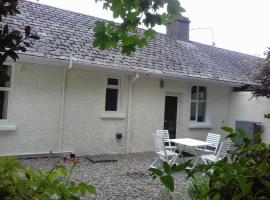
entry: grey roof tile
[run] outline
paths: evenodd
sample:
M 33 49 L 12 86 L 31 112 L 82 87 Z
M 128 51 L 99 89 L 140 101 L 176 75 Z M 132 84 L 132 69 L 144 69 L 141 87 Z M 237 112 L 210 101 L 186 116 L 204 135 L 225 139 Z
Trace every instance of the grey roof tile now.
M 244 83 L 253 81 L 254 72 L 262 59 L 257 57 L 227 50 L 191 41 L 181 41 L 164 34 L 158 34 L 157 39 L 149 44 L 147 48 L 137 50 L 132 57 L 122 55 L 120 49 L 102 51 L 92 47 L 93 33 L 92 29 L 97 18 L 65 10 L 23 0 L 19 0 L 19 5 L 21 14 L 13 17 L 6 18 L 4 23 L 9 22 L 13 28 L 22 28 L 26 25 L 30 25 L 33 31 L 37 33 L 42 38 L 34 42 L 34 46 L 28 50 L 25 54 L 30 55 L 65 60 L 69 60 L 71 53 L 74 60 L 85 63 L 92 64 L 102 64 L 113 67 L 119 67 L 125 69 L 134 69 L 142 71 L 154 71 L 166 75 L 175 75 L 181 77 L 195 77 L 203 79 L 220 80 L 234 82 Z

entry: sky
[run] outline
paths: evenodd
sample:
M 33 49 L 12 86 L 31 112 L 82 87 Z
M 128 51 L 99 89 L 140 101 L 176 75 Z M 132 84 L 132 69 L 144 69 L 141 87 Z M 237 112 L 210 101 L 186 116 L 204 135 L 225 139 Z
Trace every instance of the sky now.
M 244 53 L 263 57 L 265 51 L 270 44 L 270 28 L 269 24 L 270 14 L 269 10 L 270 6 L 270 0 L 180 0 L 181 6 L 187 10 L 183 15 L 189 18 L 191 22 L 190 27 L 190 40 L 199 42 L 211 45 L 214 41 L 217 47 L 223 48 Z M 113 20 L 111 12 L 103 10 L 101 3 L 95 3 L 95 0 L 38 0 L 38 2 L 41 3 L 93 16 L 109 20 Z M 156 31 L 164 33 L 166 32 L 166 26 L 156 27 Z M 31 0 L 32 1 L 37 2 L 37 0 Z

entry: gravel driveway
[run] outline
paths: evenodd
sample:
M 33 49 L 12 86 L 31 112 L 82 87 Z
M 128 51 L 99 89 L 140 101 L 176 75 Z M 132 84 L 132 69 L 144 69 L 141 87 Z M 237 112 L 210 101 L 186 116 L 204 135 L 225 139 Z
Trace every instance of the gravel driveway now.
M 122 200 L 137 199 L 141 200 L 150 199 L 156 199 L 161 200 L 166 199 L 165 190 L 163 186 L 160 183 L 158 179 L 152 179 L 147 170 L 148 168 L 155 159 L 155 154 L 151 153 L 141 153 L 139 154 L 119 155 L 113 156 L 118 160 L 117 162 L 97 163 L 93 163 L 86 159 L 87 158 L 80 157 L 80 163 L 72 177 L 74 181 L 78 181 L 91 182 L 96 187 L 98 195 L 95 197 L 86 197 L 87 200 L 95 199 L 102 200 L 108 199 L 113 200 Z M 49 169 L 62 162 L 62 158 L 40 158 L 36 159 L 26 159 L 20 160 L 26 165 L 36 169 L 40 168 L 44 170 Z M 186 191 L 187 183 L 184 174 L 178 174 L 175 176 L 176 184 L 176 191 L 173 195 L 174 199 L 183 200 L 188 199 Z

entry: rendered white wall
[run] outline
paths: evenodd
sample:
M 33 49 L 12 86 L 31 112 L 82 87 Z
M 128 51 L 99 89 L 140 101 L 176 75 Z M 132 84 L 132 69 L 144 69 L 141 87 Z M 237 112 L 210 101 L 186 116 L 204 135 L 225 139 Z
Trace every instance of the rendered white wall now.
M 72 150 L 81 154 L 93 154 L 116 153 L 125 153 L 125 145 L 126 125 L 127 125 L 126 118 L 122 119 L 106 118 L 108 119 L 101 118 L 101 114 L 105 112 L 105 99 L 107 79 L 107 75 L 111 75 L 110 73 L 96 72 L 88 70 L 83 70 L 73 69 L 68 72 L 67 81 L 64 127 L 64 150 Z M 127 77 L 123 77 L 121 80 L 120 109 L 119 113 L 126 114 L 127 106 L 128 85 L 128 81 Z M 116 133 L 123 133 L 124 138 L 119 141 L 118 142 L 115 136 Z
M 180 81 L 164 80 L 164 88 L 160 88 L 159 79 L 141 77 L 135 84 L 133 93 L 132 118 L 131 148 L 133 152 L 154 151 L 153 137 L 152 134 L 158 129 L 163 129 L 164 113 L 165 99 L 165 95 L 180 95 L 180 108 L 178 114 L 177 133 L 177 137 L 187 137 L 205 140 L 206 136 L 208 132 L 221 133 L 224 139 L 225 135 L 221 130 L 220 127 L 228 123 L 229 99 L 231 91 L 230 87 L 223 86 L 219 85 L 215 86 L 206 84 L 208 93 L 207 110 L 207 120 L 209 124 L 212 124 L 212 128 L 201 128 L 193 129 L 189 128 L 190 123 L 190 102 L 191 88 L 195 83 L 189 83 Z
M 42 153 L 51 151 L 57 151 L 58 145 L 59 120 L 61 95 L 62 75 L 62 70 L 45 66 L 34 65 L 30 64 L 24 64 L 21 69 L 17 67 L 14 71 L 14 82 L 12 83 L 12 87 L 10 107 L 10 117 L 9 121 L 17 125 L 17 131 L 0 131 L 0 155 L 15 154 L 19 154 Z
M 17 125 L 17 131 L 0 131 L 0 155 L 13 155 L 44 153 L 55 152 L 60 151 L 59 146 L 60 124 L 62 100 L 62 93 L 64 69 L 51 66 L 27 64 L 25 63 L 22 68 L 16 67 L 14 77 L 13 88 L 10 107 L 10 117 L 9 122 Z M 73 151 L 80 154 L 125 153 L 126 131 L 126 119 L 102 118 L 101 115 L 105 110 L 105 97 L 106 91 L 107 75 L 115 75 L 115 74 L 85 70 L 72 69 L 67 72 L 66 91 L 66 100 L 64 114 L 63 151 Z M 128 77 L 121 77 L 121 90 L 119 112 L 126 115 L 127 105 L 128 83 Z M 119 142 L 115 136 L 116 133 L 123 133 L 123 138 Z M 0 122 L 4 124 L 8 122 Z
M 235 121 L 237 120 L 252 121 L 260 122 L 263 124 L 264 128 L 264 132 L 262 136 L 263 141 L 267 143 L 270 143 L 270 120 L 264 118 L 264 114 L 269 113 L 270 113 L 270 99 L 264 98 L 251 98 L 252 96 L 250 92 L 235 92 L 231 94 L 230 113 L 230 126 L 235 127 Z
M 25 63 L 21 69 L 17 67 L 14 78 L 10 109 L 10 122 L 17 124 L 17 130 L 9 132 L 0 131 L 0 155 L 15 154 L 44 153 L 51 151 L 55 152 L 59 151 L 59 142 L 63 79 L 64 69 L 51 66 L 28 64 Z M 72 151 L 81 154 L 125 153 L 126 147 L 127 117 L 129 76 L 125 75 L 121 75 L 120 111 L 116 113 L 124 114 L 126 118 L 102 118 L 101 116 L 105 111 L 105 100 L 107 76 L 110 75 L 115 76 L 116 74 L 73 68 L 67 72 L 66 87 L 66 98 L 64 109 L 63 151 Z M 214 132 L 221 133 L 220 126 L 228 121 L 230 88 L 225 86 L 214 86 L 207 83 L 208 91 L 208 100 L 207 104 L 208 122 L 212 124 L 212 129 L 189 129 L 190 119 L 190 91 L 191 87 L 194 83 L 180 81 L 164 80 L 164 88 L 160 88 L 160 79 L 141 76 L 134 84 L 134 89 L 132 95 L 131 132 L 130 138 L 131 146 L 131 152 L 142 152 L 154 150 L 153 139 L 152 135 L 156 129 L 163 129 L 165 94 L 180 95 L 178 118 L 177 137 L 188 137 L 202 139 L 204 140 L 208 132 Z M 123 133 L 123 138 L 119 142 L 115 136 L 116 133 Z

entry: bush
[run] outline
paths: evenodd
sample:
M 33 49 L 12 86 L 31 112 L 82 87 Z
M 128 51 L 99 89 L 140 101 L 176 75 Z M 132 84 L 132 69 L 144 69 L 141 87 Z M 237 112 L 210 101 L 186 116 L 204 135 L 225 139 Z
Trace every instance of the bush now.
M 240 136 L 244 143 L 228 156 L 216 163 L 204 165 L 200 165 L 189 171 L 187 168 L 183 168 L 184 164 L 169 166 L 168 164 L 164 164 L 162 169 L 149 169 L 155 176 L 159 176 L 162 182 L 170 191 L 174 191 L 174 181 L 172 177 L 173 172 L 186 171 L 187 175 L 187 178 L 194 177 L 198 174 L 204 174 L 209 180 L 207 188 L 205 182 L 193 183 L 193 189 L 203 193 L 202 189 L 208 190 L 209 188 L 208 196 L 212 199 L 216 198 L 222 200 L 243 200 L 266 199 L 270 199 L 270 146 L 261 142 L 260 134 L 256 134 L 253 139 L 249 139 L 247 134 L 243 130 L 239 130 Z M 226 127 L 222 129 L 229 133 L 229 137 L 235 143 L 238 139 L 238 135 L 234 132 L 232 128 Z M 165 181 L 162 180 L 166 177 Z
M 95 188 L 92 185 L 84 183 L 78 183 L 70 182 L 70 176 L 78 162 L 74 159 L 71 163 L 71 167 L 67 168 L 63 166 L 59 166 L 51 170 L 44 173 L 40 170 L 36 172 L 32 169 L 24 166 L 14 158 L 4 158 L 0 157 L 0 200 L 47 200 L 51 199 L 72 200 L 79 200 L 83 196 L 90 194 L 96 194 Z
M 200 199 L 207 200 L 219 200 L 218 197 L 210 197 L 209 179 L 208 177 L 202 176 L 196 176 L 194 177 L 193 177 L 189 186 L 187 190 L 188 190 L 188 194 L 191 199 L 192 200 L 202 200 Z
M 210 192 L 212 196 L 219 195 L 221 199 L 241 199 L 245 200 L 262 199 L 270 199 L 270 146 L 261 142 L 261 138 L 259 133 L 255 135 L 251 140 L 248 136 L 243 130 L 239 130 L 243 144 L 232 153 L 230 157 L 223 160 L 217 163 L 207 166 L 202 166 L 200 171 L 207 174 L 209 178 L 209 186 L 212 190 Z M 234 133 L 233 129 L 227 128 L 222 128 L 229 133 L 229 137 L 235 142 L 238 140 L 238 135 Z M 200 167 L 197 168 L 200 170 Z

